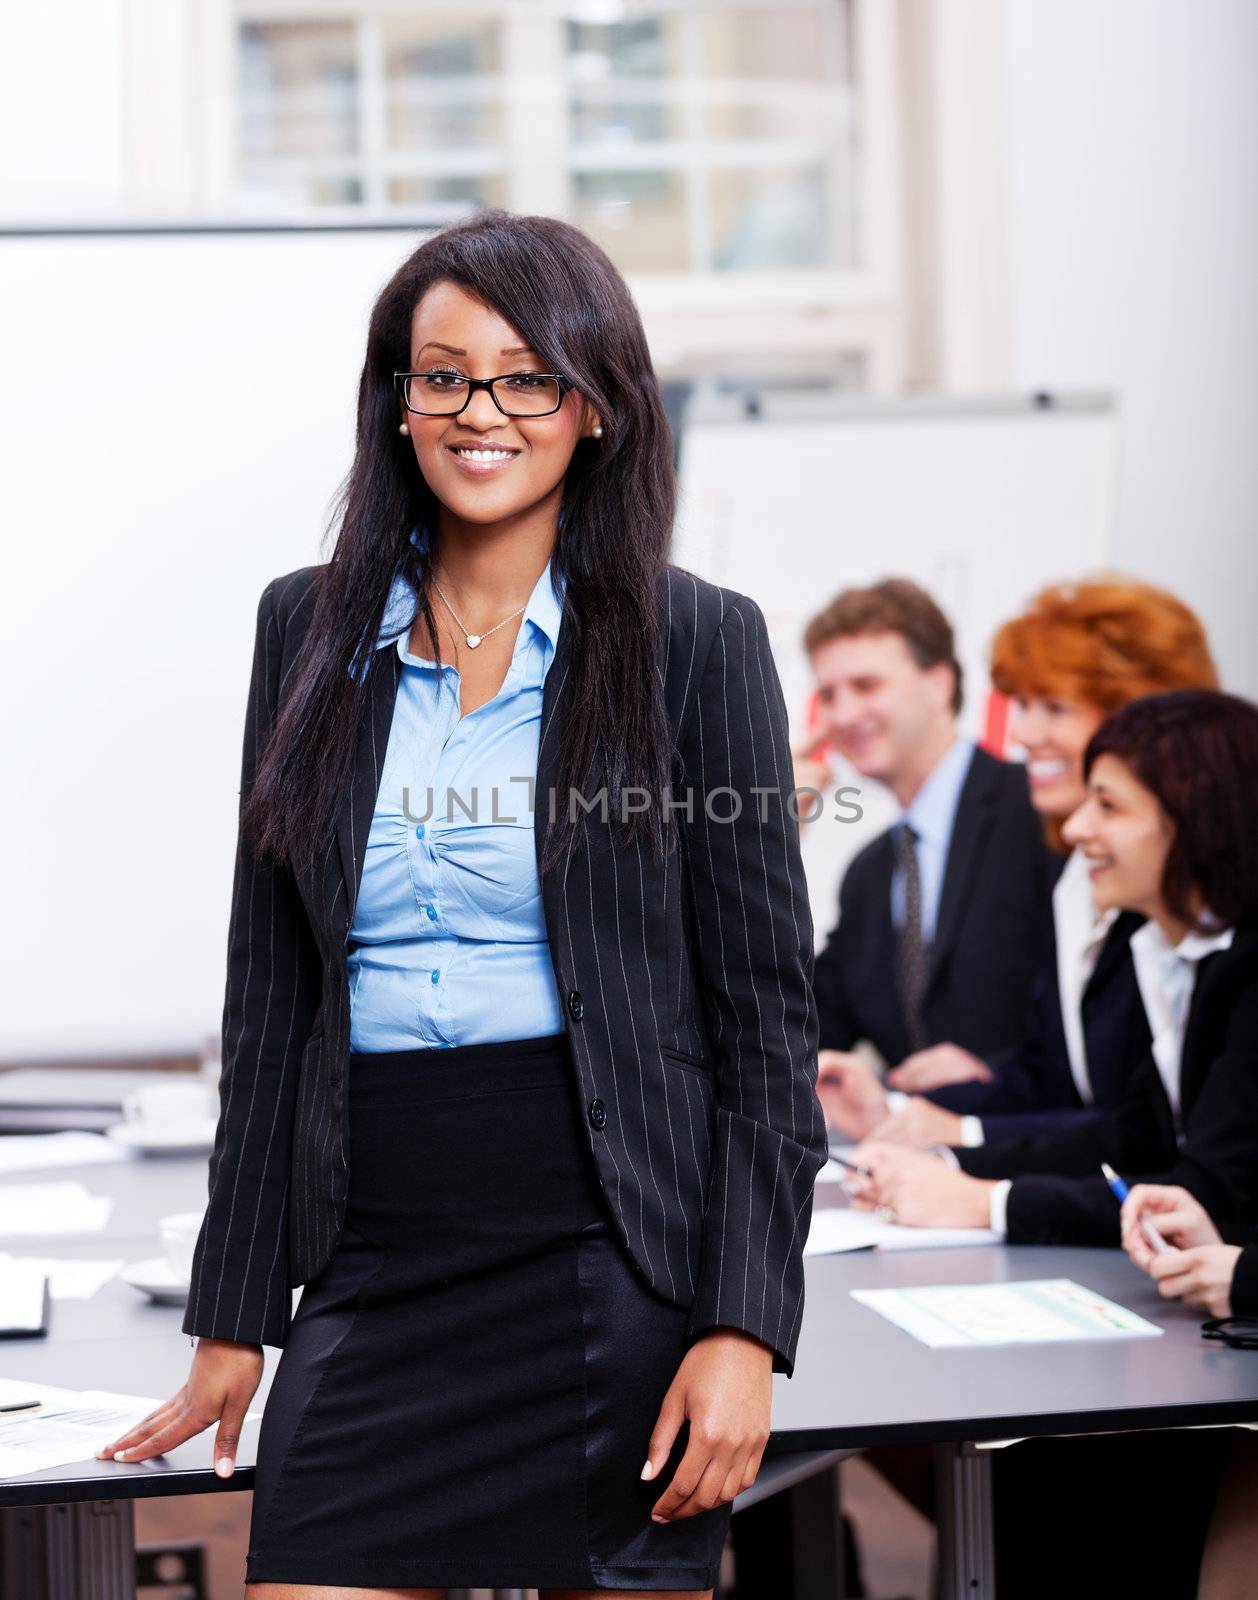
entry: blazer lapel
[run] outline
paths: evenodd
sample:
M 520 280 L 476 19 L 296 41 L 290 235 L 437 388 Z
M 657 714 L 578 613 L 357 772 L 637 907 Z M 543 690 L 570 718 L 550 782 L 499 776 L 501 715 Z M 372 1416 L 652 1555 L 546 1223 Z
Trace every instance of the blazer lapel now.
M 551 809 L 551 798 L 554 793 L 557 819 L 562 817 L 566 798 L 557 794 L 560 771 L 560 756 L 566 700 L 565 693 L 571 662 L 571 620 L 566 614 L 560 626 L 555 653 L 547 672 L 543 692 L 535 791 L 534 833 L 537 858 L 540 865 Z M 562 902 L 562 878 L 552 871 L 541 878 L 542 899 L 549 937 L 553 943 L 557 939 Z
M 370 664 L 350 781 L 342 793 L 336 815 L 336 835 L 340 866 L 340 883 L 332 882 L 333 898 L 329 903 L 340 910 L 340 903 L 334 895 L 341 884 L 345 890 L 343 919 L 346 929 L 351 926 L 365 857 L 365 848 L 380 785 L 401 669 L 401 659 L 395 646 L 381 647 L 375 651 Z
M 1131 935 L 1145 920 L 1142 915 L 1124 910 L 1112 923 L 1100 948 L 1093 970 L 1084 987 L 1081 999 L 1085 1001 L 1103 988 L 1118 969 L 1129 951 Z

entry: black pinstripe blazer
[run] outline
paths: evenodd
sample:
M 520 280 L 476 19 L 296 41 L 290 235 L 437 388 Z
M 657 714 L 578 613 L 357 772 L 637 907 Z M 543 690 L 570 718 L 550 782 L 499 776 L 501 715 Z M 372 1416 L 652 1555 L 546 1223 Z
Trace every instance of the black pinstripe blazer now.
M 812 930 L 795 826 L 785 802 L 793 784 L 786 715 L 760 609 L 752 600 L 670 567 L 661 577 L 659 663 L 674 742 L 674 799 L 693 793 L 692 818 L 678 808 L 680 848 L 658 859 L 646 846 L 615 846 L 595 813 L 585 842 L 541 880 L 546 927 L 597 1173 L 626 1247 L 649 1285 L 690 1312 L 691 1335 L 720 1324 L 751 1332 L 774 1349 L 774 1370 L 792 1371 L 803 1305 L 802 1253 L 816 1172 L 826 1159 L 825 1124 L 815 1092 L 817 1025 L 811 990 Z M 257 862 L 244 838 L 238 841 L 229 932 L 219 1122 L 209 1165 L 209 1199 L 194 1258 L 184 1332 L 282 1346 L 290 1323 L 292 1286 L 310 1281 L 332 1255 L 344 1213 L 348 1177 L 345 1080 L 349 1051 L 347 943 L 402 665 L 395 649 L 371 656 L 354 770 L 338 809 L 333 847 L 312 876 Z M 320 567 L 307 567 L 269 582 L 260 599 L 242 762 L 242 805 L 310 616 Z M 562 628 L 544 692 L 536 793 L 539 845 L 557 772 L 571 630 Z

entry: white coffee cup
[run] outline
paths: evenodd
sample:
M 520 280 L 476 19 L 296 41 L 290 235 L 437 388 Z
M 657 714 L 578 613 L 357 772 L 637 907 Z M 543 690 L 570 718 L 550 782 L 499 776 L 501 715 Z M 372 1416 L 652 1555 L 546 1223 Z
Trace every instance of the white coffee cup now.
M 198 1128 L 215 1114 L 211 1087 L 199 1079 L 190 1081 L 148 1084 L 126 1095 L 122 1100 L 123 1115 L 127 1122 L 163 1132 L 185 1127 Z
M 181 1281 L 190 1281 L 194 1249 L 205 1211 L 170 1214 L 159 1219 L 159 1231 L 168 1261 Z

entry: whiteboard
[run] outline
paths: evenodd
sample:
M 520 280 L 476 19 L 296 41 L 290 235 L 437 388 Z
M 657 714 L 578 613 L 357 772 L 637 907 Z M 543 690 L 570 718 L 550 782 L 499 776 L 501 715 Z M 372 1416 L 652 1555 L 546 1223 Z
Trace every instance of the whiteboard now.
M 0 1061 L 187 1052 L 220 1028 L 245 705 L 258 597 L 272 576 L 318 561 L 330 501 L 351 460 L 355 398 L 371 301 L 423 235 L 413 228 L 374 231 L 141 234 L 0 238 L 1 425 L 5 448 L 6 572 L 0 591 L 0 676 L 5 692 L 6 774 L 3 793 L 7 912 L 0 935 Z
M 673 558 L 703 576 L 753 596 L 764 611 L 797 743 L 802 737 L 812 682 L 801 639 L 806 622 L 842 588 L 907 575 L 930 590 L 953 622 L 965 678 L 962 730 L 978 738 L 983 730 L 989 685 L 987 658 L 993 631 L 1042 586 L 1107 566 L 1111 554 L 1116 416 L 1111 400 L 1101 396 L 1015 397 L 970 400 L 908 399 L 882 402 L 771 390 L 753 400 L 716 396 L 692 406 L 683 435 L 680 510 Z M 898 814 L 888 793 L 839 762 L 835 782 L 860 787 L 864 816 L 855 822 L 837 807 L 802 830 L 817 942 L 834 922 L 837 887 L 845 861 Z

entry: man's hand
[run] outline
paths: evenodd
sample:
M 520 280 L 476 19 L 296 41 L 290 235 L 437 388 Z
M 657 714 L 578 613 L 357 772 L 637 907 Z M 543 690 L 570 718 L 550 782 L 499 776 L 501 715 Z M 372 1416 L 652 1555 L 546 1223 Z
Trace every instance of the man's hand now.
M 770 1430 L 773 1354 L 767 1345 L 740 1330 L 719 1327 L 699 1337 L 687 1351 L 664 1398 L 651 1438 L 642 1477 L 650 1480 L 663 1468 L 683 1422 L 689 1422 L 687 1447 L 669 1485 L 652 1508 L 652 1520 L 663 1523 L 700 1513 L 732 1499 L 754 1483 Z
M 870 1138 L 878 1143 L 903 1145 L 923 1149 L 935 1144 L 960 1145 L 962 1141 L 962 1117 L 934 1104 L 928 1100 L 915 1096 L 899 1110 L 892 1113 L 872 1131 Z
M 923 1227 L 984 1228 L 989 1227 L 989 1194 L 995 1184 L 955 1170 L 936 1155 L 899 1146 L 869 1143 L 860 1147 L 856 1159 L 870 1170 L 868 1178 L 849 1172 L 846 1184 L 857 1208 L 867 1210 L 887 1209 L 890 1219 L 906 1225 Z
M 806 745 L 792 753 L 794 787 L 797 791 L 811 789 L 827 796 L 834 774 L 824 754 L 829 735 L 823 731 L 813 736 Z M 824 812 L 824 807 L 818 807 L 810 795 L 797 798 L 796 806 L 802 830 Z
M 225 1478 L 233 1474 L 242 1424 L 265 1369 L 261 1345 L 204 1337 L 198 1340 L 187 1381 L 177 1394 L 145 1417 L 131 1429 L 96 1452 L 96 1459 L 118 1459 L 128 1462 L 144 1460 L 174 1448 L 217 1422 L 214 1452 L 215 1473 Z
M 925 1093 L 942 1086 L 969 1081 L 992 1081 L 993 1073 L 984 1061 L 955 1044 L 944 1043 L 921 1050 L 909 1056 L 888 1074 L 888 1083 L 892 1088 L 911 1093 Z
M 864 1059 L 856 1053 L 829 1049 L 819 1051 L 817 1091 L 827 1123 L 855 1142 L 866 1138 L 887 1116 L 886 1096 L 881 1084 Z

